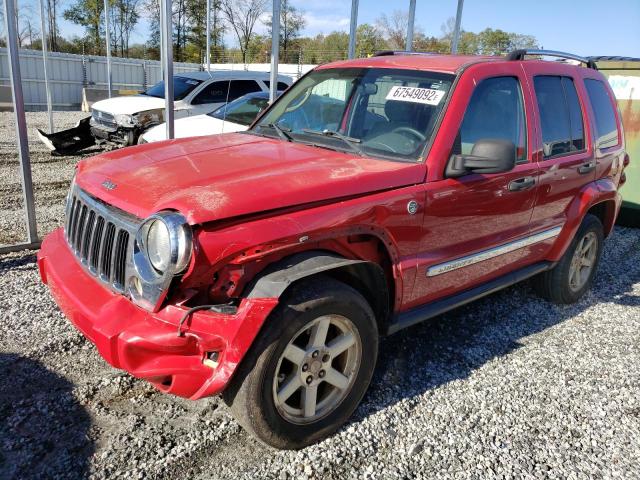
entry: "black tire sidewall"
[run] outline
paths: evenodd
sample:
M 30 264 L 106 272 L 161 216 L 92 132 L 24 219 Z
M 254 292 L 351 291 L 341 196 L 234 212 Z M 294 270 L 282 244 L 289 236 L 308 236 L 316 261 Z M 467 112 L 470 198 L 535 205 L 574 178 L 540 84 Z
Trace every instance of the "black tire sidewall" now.
M 603 227 L 599 219 L 592 215 L 587 215 L 583 221 L 572 241 L 570 247 L 562 258 L 559 271 L 560 289 L 560 293 L 566 303 L 573 303 L 579 300 L 591 287 L 598 269 L 604 241 Z M 576 291 L 571 290 L 569 283 L 569 274 L 572 260 L 579 243 L 585 235 L 590 232 L 596 233 L 597 247 L 595 261 L 590 273 L 590 277 L 582 288 Z
M 324 278 L 322 282 L 315 281 L 303 289 L 295 287 L 287 299 L 277 307 L 262 330 L 259 338 L 246 357 L 235 382 L 242 382 L 236 392 L 231 391 L 224 400 L 231 400 L 232 409 L 238 418 L 243 425 L 257 435 L 260 440 L 274 447 L 296 449 L 313 443 L 329 435 L 346 422 L 360 402 L 369 385 L 375 367 L 378 345 L 378 334 L 374 314 L 366 301 L 355 289 L 329 278 Z M 321 316 L 331 314 L 342 315 L 353 323 L 360 336 L 362 350 L 359 370 L 349 392 L 335 410 L 319 420 L 310 424 L 294 424 L 283 418 L 276 408 L 273 397 L 273 381 L 280 356 L 290 341 L 304 326 Z M 234 405 L 236 393 L 241 393 L 244 398 L 243 405 Z M 246 410 L 239 412 L 236 407 Z

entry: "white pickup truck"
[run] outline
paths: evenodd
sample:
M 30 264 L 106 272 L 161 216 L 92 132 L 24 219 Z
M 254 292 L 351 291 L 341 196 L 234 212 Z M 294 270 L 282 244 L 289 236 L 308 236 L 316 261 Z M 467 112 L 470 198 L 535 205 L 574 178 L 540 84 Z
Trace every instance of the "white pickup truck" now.
M 150 128 L 164 122 L 165 92 L 164 80 L 138 95 L 116 97 L 99 101 L 92 105 L 92 115 L 82 120 L 73 128 L 51 134 L 38 130 L 39 137 L 53 153 L 70 154 L 96 144 L 106 144 L 110 146 L 127 146 L 136 144 L 141 134 Z M 205 72 L 198 71 L 178 74 L 174 75 L 174 110 L 176 119 L 210 113 L 223 105 L 249 93 L 256 92 L 268 92 L 270 72 L 244 71 L 225 71 Z M 285 89 L 294 82 L 290 77 L 278 75 L 278 90 Z

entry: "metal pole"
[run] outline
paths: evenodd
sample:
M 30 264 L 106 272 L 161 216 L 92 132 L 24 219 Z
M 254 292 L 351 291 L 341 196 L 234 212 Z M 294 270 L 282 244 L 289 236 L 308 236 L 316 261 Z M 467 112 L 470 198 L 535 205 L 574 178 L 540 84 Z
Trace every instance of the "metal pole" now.
M 415 20 L 415 16 L 416 0 L 410 0 L 409 13 L 408 20 L 407 33 L 405 47 L 405 51 L 412 51 L 413 49 L 414 26 Z
M 107 66 L 108 88 L 108 98 L 111 98 L 112 84 L 111 56 L 110 34 L 109 19 L 109 0 L 104 0 L 105 27 L 106 37 L 106 46 Z
M 210 29 L 211 25 L 210 24 L 211 0 L 207 0 L 206 5 L 206 55 L 207 71 L 210 72 L 210 38 L 211 34 Z
M 161 39 L 161 43 L 164 47 L 163 64 L 163 69 L 165 89 L 165 117 L 166 133 L 167 139 L 174 139 L 174 110 L 173 65 L 172 27 L 172 4 L 171 0 L 161 0 Z
M 46 96 L 48 116 L 49 133 L 54 133 L 52 106 L 52 99 L 48 77 L 48 64 L 47 31 L 46 27 L 44 1 L 40 0 L 39 3 L 40 9 L 41 31 L 41 37 L 43 62 L 44 76 Z
M 28 147 L 28 140 L 20 69 L 16 27 L 16 17 L 14 0 L 4 0 L 4 9 L 6 40 L 9 58 L 8 64 L 12 90 L 14 113 L 16 127 L 21 174 L 21 179 L 26 217 L 26 223 L 28 242 L 33 243 L 38 241 L 32 179 L 31 168 Z
M 455 25 L 452 42 L 451 51 L 452 54 L 456 54 L 458 50 L 460 32 L 461 26 L 461 22 L 463 7 L 463 0 L 458 0 L 456 18 Z
M 355 58 L 356 41 L 357 31 L 357 26 L 358 6 L 359 0 L 352 0 L 350 23 L 349 45 L 348 50 L 348 58 L 351 59 Z
M 280 4 L 281 0 L 273 0 L 272 23 L 272 42 L 271 65 L 270 88 L 269 100 L 271 104 L 275 99 L 277 95 L 278 66 L 279 58 L 280 23 Z

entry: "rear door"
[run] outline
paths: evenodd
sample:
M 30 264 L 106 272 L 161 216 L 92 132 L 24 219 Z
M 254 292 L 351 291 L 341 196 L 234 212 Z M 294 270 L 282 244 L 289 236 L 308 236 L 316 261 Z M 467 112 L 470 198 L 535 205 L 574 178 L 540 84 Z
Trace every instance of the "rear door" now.
M 595 179 L 596 165 L 590 140 L 589 123 L 585 122 L 587 107 L 581 77 L 569 74 L 573 70 L 540 62 L 523 62 L 523 68 L 527 73 L 534 97 L 534 106 L 537 118 L 537 150 L 535 154 L 540 170 L 538 197 L 532 218 L 532 229 L 539 230 L 562 227 L 567 219 L 569 206 L 584 186 Z M 539 253 L 550 246 L 548 242 L 537 245 Z
M 424 219 L 424 233 L 418 260 L 418 269 L 410 307 L 426 303 L 434 299 L 466 290 L 517 268 L 525 262 L 519 242 L 530 234 L 530 219 L 536 196 L 538 167 L 532 159 L 527 125 L 531 123 L 530 112 L 530 97 L 527 91 L 523 73 L 515 62 L 498 65 L 481 64 L 471 67 L 460 79 L 435 146 L 430 155 L 430 165 L 435 166 L 443 156 L 443 168 L 457 154 L 468 154 L 479 139 L 499 139 L 512 141 L 516 149 L 517 164 L 512 171 L 495 174 L 470 174 L 456 178 L 447 178 L 444 171 L 432 172 L 445 178 L 426 183 L 426 201 Z

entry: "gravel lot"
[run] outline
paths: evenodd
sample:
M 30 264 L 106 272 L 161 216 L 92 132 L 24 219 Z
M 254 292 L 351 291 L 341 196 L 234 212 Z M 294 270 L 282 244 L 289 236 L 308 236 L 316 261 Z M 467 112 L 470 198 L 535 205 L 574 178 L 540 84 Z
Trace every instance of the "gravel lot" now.
M 537 299 L 525 283 L 384 340 L 372 387 L 349 424 L 330 439 L 297 452 L 278 452 L 262 446 L 239 427 L 218 397 L 192 402 L 161 394 L 145 383 L 112 368 L 98 356 L 96 349 L 68 324 L 39 280 L 33 252 L 0 256 L 0 427 L 0 478 L 229 478 L 427 478 L 640 478 L 640 230 L 618 228 L 607 242 L 594 290 L 576 305 L 561 308 Z M 64 196 L 76 157 L 53 158 L 33 144 L 39 225 L 46 231 L 61 222 Z M 4 243 L 22 224 L 14 147 L 6 141 L 8 116 L 0 124 L 0 211 Z M 31 114 L 30 125 L 46 123 L 44 114 Z
M 99 152 L 100 149 L 96 147 L 85 152 L 80 156 L 53 157 L 38 138 L 36 128 L 48 130 L 47 112 L 27 112 L 27 120 L 29 147 L 35 196 L 38 231 L 41 236 L 59 226 L 64 212 L 64 201 L 75 166 L 79 159 Z M 14 112 L 0 112 L 0 245 L 26 241 L 26 234 L 15 129 Z M 54 112 L 54 124 L 57 131 L 74 126 L 77 121 L 89 115 L 85 112 Z

